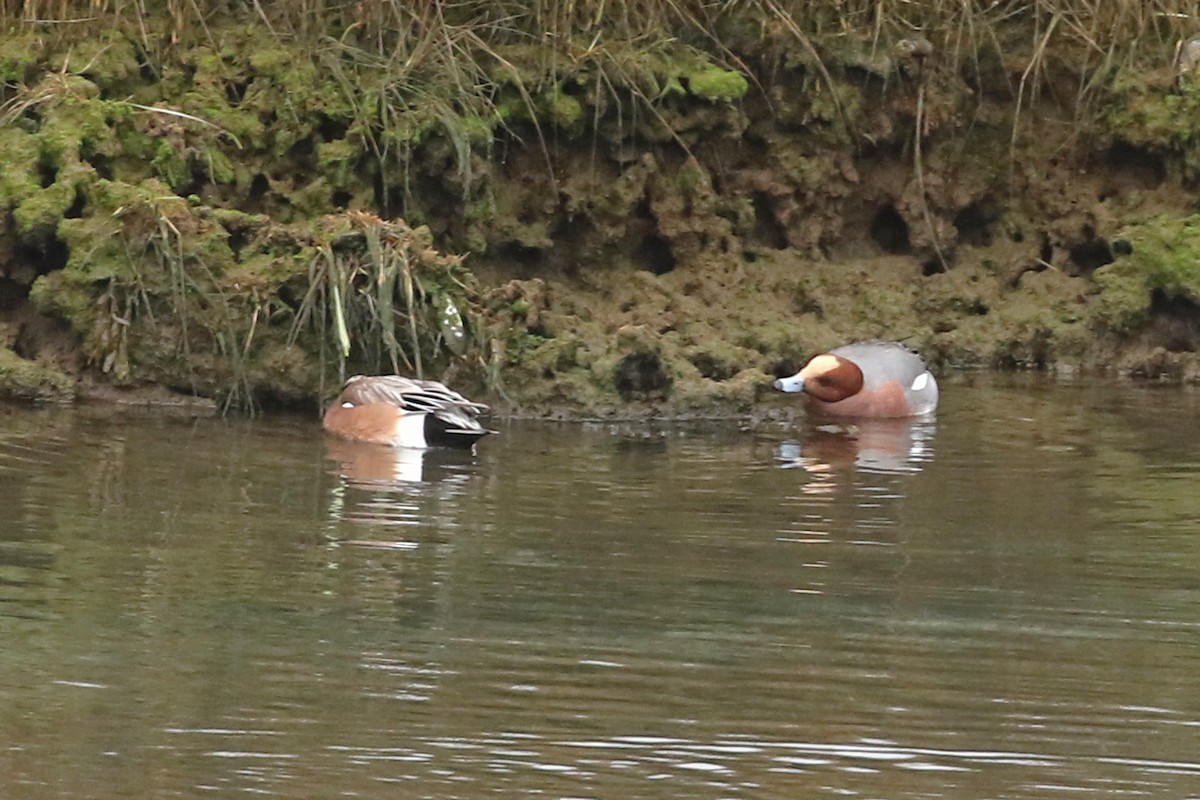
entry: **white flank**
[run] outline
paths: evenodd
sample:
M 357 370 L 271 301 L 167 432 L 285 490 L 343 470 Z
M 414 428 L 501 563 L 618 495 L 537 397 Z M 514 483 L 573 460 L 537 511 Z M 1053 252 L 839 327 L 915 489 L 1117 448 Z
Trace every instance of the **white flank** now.
M 426 415 L 422 413 L 412 413 L 401 416 L 396 425 L 394 445 L 399 447 L 424 448 L 428 446 L 425 437 L 424 428 Z

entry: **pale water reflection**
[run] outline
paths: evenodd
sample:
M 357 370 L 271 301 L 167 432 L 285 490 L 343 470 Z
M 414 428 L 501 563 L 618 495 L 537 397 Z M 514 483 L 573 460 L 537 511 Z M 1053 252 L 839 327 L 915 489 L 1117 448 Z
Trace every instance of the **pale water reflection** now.
M 154 798 L 260 794 L 283 797 L 565 797 L 624 798 L 1200 796 L 1200 556 L 1196 393 L 1179 389 L 970 375 L 947 381 L 937 420 L 898 426 L 667 426 L 506 424 L 473 455 L 453 452 L 408 453 L 323 439 L 315 419 L 205 420 L 78 410 L 14 409 L 0 415 L 0 790 L 4 798 Z
M 932 457 L 932 445 L 936 431 L 936 418 L 920 418 L 916 419 L 887 419 L 837 423 L 816 420 L 805 428 L 803 440 L 785 439 L 776 447 L 776 458 L 784 468 L 802 468 L 814 474 L 829 474 L 851 467 L 857 470 L 888 472 L 916 472 Z

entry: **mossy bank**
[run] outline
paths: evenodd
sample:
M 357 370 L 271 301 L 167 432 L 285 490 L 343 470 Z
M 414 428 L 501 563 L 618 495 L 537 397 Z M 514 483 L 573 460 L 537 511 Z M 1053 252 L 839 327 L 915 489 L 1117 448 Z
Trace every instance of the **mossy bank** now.
M 398 371 L 449 380 L 514 412 L 722 414 L 751 410 L 773 377 L 794 370 L 810 354 L 854 338 L 903 339 L 941 369 L 965 367 L 1091 369 L 1187 381 L 1200 377 L 1200 229 L 1195 190 L 1200 164 L 1200 76 L 1192 76 L 1194 9 L 1171 3 L 1112 4 L 1101 15 L 1063 0 L 1008 12 L 930 1 L 888 11 L 881 4 L 750 2 L 731 10 L 677 2 L 585 7 L 536 4 L 515 14 L 493 3 L 380 3 L 371 7 L 276 2 L 236 9 L 224 3 L 92 3 L 86 25 L 56 5 L 7 19 L 0 49 L 0 395 L 61 398 L 103 389 L 165 387 L 239 408 L 275 403 L 317 405 L 350 372 Z

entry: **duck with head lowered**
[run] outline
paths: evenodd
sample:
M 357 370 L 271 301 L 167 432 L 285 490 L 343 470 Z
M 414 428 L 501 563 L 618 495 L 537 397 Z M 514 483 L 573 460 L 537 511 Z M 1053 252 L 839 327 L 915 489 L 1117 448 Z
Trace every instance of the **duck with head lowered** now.
M 489 410 L 487 405 L 471 401 L 439 382 L 395 376 L 360 376 L 348 378 L 341 393 L 324 414 L 323 427 L 328 432 L 345 439 L 400 447 L 421 448 L 437 446 L 471 450 L 480 438 L 493 432 L 483 427 L 478 420 L 479 413 Z
M 804 392 L 813 411 L 832 416 L 868 418 L 895 418 L 925 415 L 935 411 L 940 397 L 937 382 L 921 357 L 901 344 L 893 342 L 861 342 L 845 345 L 815 356 L 797 374 L 774 381 L 774 388 L 789 393 Z

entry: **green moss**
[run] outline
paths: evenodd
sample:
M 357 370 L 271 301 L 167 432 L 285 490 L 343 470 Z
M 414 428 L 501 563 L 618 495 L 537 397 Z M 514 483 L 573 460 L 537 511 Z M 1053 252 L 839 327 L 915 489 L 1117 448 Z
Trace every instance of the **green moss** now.
M 41 35 L 30 32 L 15 34 L 5 30 L 5 35 L 0 36 L 0 82 L 15 84 L 26 83 L 44 48 Z
M 856 86 L 834 80 L 832 88 L 824 82 L 811 85 L 811 101 L 807 116 L 809 121 L 819 121 L 839 126 L 843 124 L 855 125 L 860 118 L 863 99 L 863 94 Z
M 1141 73 L 1121 72 L 1113 79 L 1108 100 L 1099 115 L 1100 128 L 1114 139 L 1155 152 L 1176 154 L 1181 156 L 1185 172 L 1189 178 L 1200 174 L 1200 82 L 1186 81 L 1171 91 L 1147 81 Z
M 266 76 L 288 74 L 297 64 L 297 54 L 295 50 L 283 47 L 269 47 L 256 50 L 250 54 L 249 63 L 255 72 Z
M 699 189 L 709 187 L 710 183 L 703 169 L 698 162 L 690 158 L 679 171 L 677 180 L 678 188 L 681 194 L 689 199 L 695 197 Z
M 749 83 L 741 73 L 735 70 L 728 70 L 715 66 L 707 66 L 685 75 L 689 91 L 695 96 L 712 101 L 724 101 L 728 102 L 741 99 L 749 89 Z
M 798 147 L 780 147 L 777 157 L 781 174 L 787 178 L 788 182 L 805 191 L 813 191 L 828 183 L 835 168 L 833 161 L 827 157 L 820 157 L 806 154 Z
M 1200 216 L 1194 215 L 1182 218 L 1157 216 L 1128 227 L 1124 232 L 1131 251 L 1114 262 L 1097 270 L 1094 275 L 1100 293 L 1093 313 L 1096 321 L 1114 332 L 1127 332 L 1146 320 L 1149 314 L 1154 292 L 1160 292 L 1169 299 L 1180 297 L 1200 304 Z
M 46 46 L 42 39 L 42 35 L 31 32 L 17 34 L 7 29 L 0 38 L 0 83 L 21 84 L 29 83 L 29 78 Z
M 677 382 L 673 388 L 672 405 L 677 411 L 688 415 L 715 416 L 726 416 L 733 412 L 748 412 L 754 408 L 761 387 L 770 383 L 771 377 L 758 370 L 743 370 L 728 380 L 716 381 L 699 378 Z
M 379 132 L 378 137 L 388 145 L 403 149 L 421 145 L 427 138 L 444 130 L 443 123 L 430 108 L 409 109 L 391 119 L 388 125 Z M 386 104 L 386 99 L 375 101 Z
M 49 61 L 49 66 L 55 71 L 86 76 L 99 87 L 118 88 L 138 77 L 140 67 L 132 42 L 118 29 L 101 30 L 76 42 L 69 50 L 55 53 Z
M 559 128 L 569 131 L 577 131 L 581 128 L 581 124 L 584 116 L 584 110 L 582 104 L 574 97 L 556 89 L 547 98 L 551 118 Z
M 289 196 L 289 202 L 300 215 L 305 218 L 311 218 L 334 212 L 329 201 L 335 188 L 324 178 L 320 177 L 293 191 Z
M 268 127 L 263 120 L 263 115 L 278 109 L 272 108 L 273 101 L 264 101 L 261 109 L 256 105 L 244 103 L 235 108 L 229 108 L 223 86 L 204 86 L 182 93 L 178 107 L 226 131 L 244 147 L 252 150 L 265 147 L 268 137 Z
M 72 379 L 60 372 L 17 356 L 13 351 L 5 347 L 0 347 L 0 397 L 28 400 L 45 400 L 68 401 L 73 399 L 75 394 L 75 384 Z
M 720 382 L 731 378 L 750 365 L 753 353 L 720 340 L 688 346 L 684 352 L 685 359 L 705 378 Z
M 514 89 L 503 89 L 497 99 L 495 108 L 498 118 L 505 123 L 527 120 L 532 118 L 528 111 L 528 104 L 520 93 Z
M 59 316 L 68 322 L 76 332 L 86 336 L 92 329 L 100 313 L 93 288 L 101 282 L 111 281 L 128 272 L 128 261 L 124 243 L 119 236 L 121 227 L 117 220 L 106 215 L 60 220 L 57 229 L 58 236 L 67 247 L 70 254 L 67 268 L 39 276 L 31 286 L 29 300 L 42 312 Z
M 584 106 L 577 97 L 564 91 L 560 85 L 554 84 L 545 92 L 530 99 L 516 86 L 505 87 L 494 107 L 495 120 L 503 123 L 528 122 L 536 121 L 540 124 L 550 124 L 571 135 L 575 135 L 582 131 L 587 116 Z M 484 138 L 476 137 L 480 143 L 491 139 L 493 127 L 489 121 L 477 117 L 479 124 L 476 132 Z
M 111 105 L 95 98 L 99 89 L 84 78 L 70 78 L 65 85 L 56 81 L 42 90 L 62 92 L 62 94 L 43 104 L 40 110 L 43 119 L 37 136 L 39 164 L 50 169 L 60 169 L 98 152 L 110 153 L 115 151 L 115 138 L 109 121 Z
M 1093 277 L 1099 289 L 1099 295 L 1092 317 L 1103 327 L 1111 331 L 1124 333 L 1145 321 L 1149 313 L 1151 301 L 1151 293 L 1143 276 L 1120 266 L 1107 266 L 1097 270 Z
M 354 172 L 354 165 L 362 149 L 361 145 L 346 138 L 319 143 L 317 150 L 317 156 L 318 164 L 322 170 L 331 173 L 331 177 L 339 184 L 345 184 L 353 178 Z
M 215 184 L 233 184 L 235 180 L 235 172 L 233 164 L 227 155 L 220 148 L 210 145 L 205 148 L 198 160 L 204 171 Z
M 155 154 L 151 162 L 156 175 L 163 179 L 174 189 L 178 190 L 191 183 L 192 177 L 190 168 L 185 160 L 179 156 L 170 142 L 166 139 L 161 139 L 158 143 Z
M 486 146 L 491 144 L 495 133 L 495 124 L 497 120 L 494 116 L 485 117 L 475 113 L 465 113 L 457 119 L 455 125 L 458 135 L 472 146 L 477 148 Z
M 59 181 L 44 189 L 34 192 L 19 204 L 14 211 L 14 219 L 22 236 L 28 239 L 43 238 L 51 234 L 66 211 L 76 202 L 77 188 L 68 181 Z
M 0 127 L 0 208 L 11 209 L 41 189 L 37 171 L 37 160 L 38 144 L 35 135 L 14 127 Z
M 166 281 L 169 277 L 138 258 L 146 251 L 150 237 L 161 232 L 157 210 L 160 199 L 167 198 L 171 205 L 186 208 L 186 202 L 173 196 L 158 180 L 135 186 L 100 179 L 80 187 L 91 213 L 78 218 L 62 219 L 57 223 L 57 236 L 66 246 L 69 255 L 66 267 L 38 278 L 31 287 L 30 298 L 40 310 L 58 315 L 67 320 L 76 331 L 86 336 L 93 334 L 94 324 L 102 312 L 96 304 L 97 286 L 131 287 L 144 282 Z

